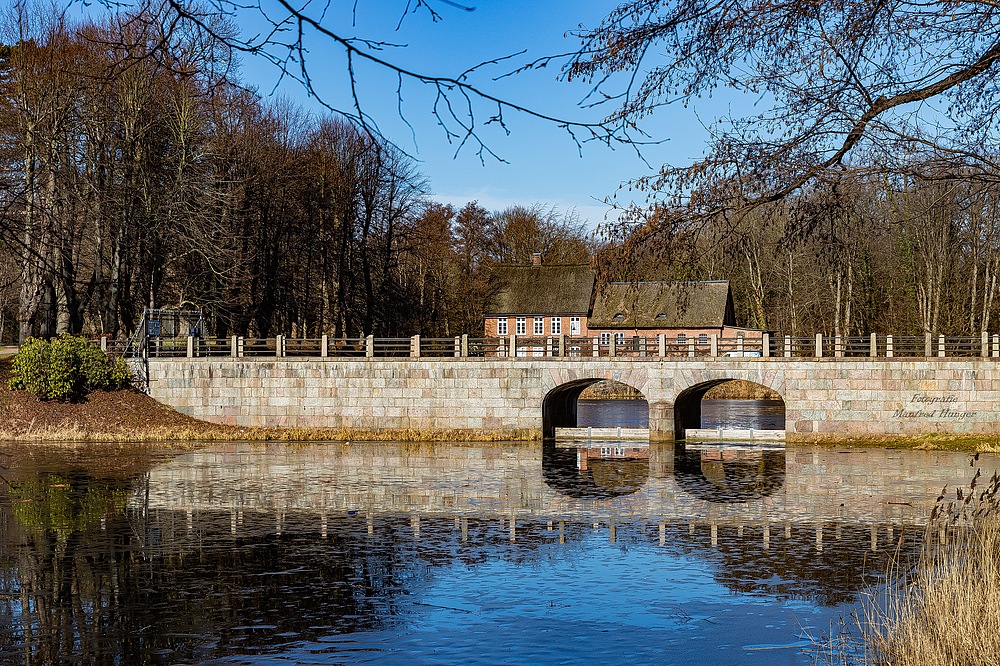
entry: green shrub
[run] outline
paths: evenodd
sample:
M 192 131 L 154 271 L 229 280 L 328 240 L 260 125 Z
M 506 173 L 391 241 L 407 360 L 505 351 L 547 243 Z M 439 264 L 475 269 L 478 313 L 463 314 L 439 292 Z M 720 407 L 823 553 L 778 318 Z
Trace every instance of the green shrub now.
M 126 362 L 122 358 L 111 359 L 97 346 L 83 338 L 63 334 L 50 342 L 29 337 L 13 361 L 12 377 L 9 383 L 10 389 L 27 391 L 42 399 L 69 400 L 78 398 L 93 390 L 115 390 L 129 386 L 131 381 L 131 374 Z

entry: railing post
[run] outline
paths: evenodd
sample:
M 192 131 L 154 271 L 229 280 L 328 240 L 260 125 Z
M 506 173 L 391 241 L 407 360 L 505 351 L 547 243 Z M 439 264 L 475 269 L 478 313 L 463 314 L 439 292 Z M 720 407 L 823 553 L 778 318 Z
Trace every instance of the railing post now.
M 719 356 L 719 350 L 718 341 L 719 343 L 718 334 L 713 333 L 710 337 L 710 356 L 715 357 Z
M 877 357 L 877 337 L 875 333 L 870 333 L 870 357 Z
M 327 334 L 323 334 L 321 337 L 321 347 L 320 354 L 323 359 L 329 356 L 329 338 Z
M 374 335 L 370 335 L 366 337 L 365 346 L 365 354 L 367 358 L 374 358 Z
M 554 356 L 553 337 L 548 337 L 546 338 L 544 355 L 548 357 Z
M 695 339 L 694 337 L 689 337 L 687 341 L 688 355 L 690 357 L 695 357 L 696 354 Z
M 455 336 L 453 342 L 453 357 L 457 358 L 461 357 L 461 336 Z
M 565 334 L 559 334 L 558 339 L 558 353 L 560 357 L 564 357 L 566 354 L 566 338 Z
M 938 339 L 938 357 L 946 357 L 945 344 L 945 337 L 943 334 L 939 334 Z
M 410 340 L 410 358 L 420 358 L 421 353 L 420 344 L 420 335 L 413 335 Z
M 461 358 L 468 358 L 469 354 L 468 334 L 463 334 L 461 337 Z
M 815 358 L 823 358 L 823 335 L 817 332 L 815 340 Z
M 666 335 L 662 333 L 657 335 L 658 345 L 658 355 L 661 359 L 666 356 Z
M 243 357 L 245 354 L 245 340 L 243 337 L 239 337 L 237 341 L 238 348 L 237 351 L 237 357 Z
M 981 335 L 981 356 L 985 358 L 989 356 L 989 337 L 988 332 L 982 330 Z
M 932 336 L 930 332 L 925 332 L 924 353 L 925 357 L 932 357 Z
M 230 342 L 230 356 L 234 358 L 239 357 L 239 339 L 237 336 L 233 335 Z
M 593 357 L 599 357 L 600 353 L 599 338 L 598 336 L 594 336 L 592 342 L 592 353 Z
M 886 335 L 886 358 L 893 358 L 893 342 L 892 335 Z
M 278 334 L 275 339 L 276 341 L 276 347 L 275 356 L 279 358 L 284 356 L 284 336 Z
M 834 335 L 834 357 L 839 358 L 843 356 L 842 341 L 842 337 L 839 335 Z
M 762 335 L 761 346 L 762 344 L 762 357 L 770 357 L 770 336 L 768 332 L 763 332 Z
M 187 345 L 186 354 L 187 358 L 194 358 L 194 337 L 190 335 L 187 338 Z
M 744 350 L 744 339 L 742 336 L 738 336 L 736 342 L 736 349 L 739 353 L 739 357 L 743 357 L 742 353 Z
M 992 357 L 996 358 L 1000 357 L 1000 335 L 994 334 L 992 337 Z
M 511 357 L 517 357 L 517 338 L 516 334 L 512 334 L 509 336 L 509 340 L 508 355 Z
M 100 347 L 103 352 L 107 353 L 108 349 L 108 339 L 106 335 L 102 335 L 100 339 Z
M 789 358 L 792 356 L 792 352 L 791 337 L 786 335 L 784 338 L 784 357 Z
M 609 357 L 615 358 L 617 354 L 616 336 L 613 332 L 609 339 Z

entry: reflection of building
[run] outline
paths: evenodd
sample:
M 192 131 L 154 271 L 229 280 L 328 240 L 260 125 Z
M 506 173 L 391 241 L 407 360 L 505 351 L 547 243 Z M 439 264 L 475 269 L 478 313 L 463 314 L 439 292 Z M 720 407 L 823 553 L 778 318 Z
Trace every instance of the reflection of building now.
M 550 487 L 567 496 L 576 498 L 607 499 L 635 493 L 645 485 L 650 475 L 649 465 L 650 451 L 648 444 L 642 445 L 630 442 L 604 442 L 602 446 L 569 447 L 564 445 L 546 448 L 543 457 L 543 473 L 545 481 Z
M 631 442 L 606 442 L 599 446 L 594 446 L 590 442 L 588 447 L 576 448 L 578 469 L 587 470 L 591 461 L 595 461 L 618 459 L 649 460 L 649 445 L 637 445 Z
M 543 266 L 537 254 L 532 266 L 503 266 L 496 270 L 499 290 L 485 316 L 485 333 L 486 337 L 523 336 L 530 338 L 549 338 L 559 336 L 597 338 L 600 344 L 607 345 L 613 340 L 616 345 L 640 344 L 636 340 L 654 338 L 663 334 L 670 345 L 709 345 L 711 337 L 760 340 L 762 331 L 737 327 L 729 281 L 681 282 L 624 282 L 596 285 L 594 271 L 587 265 Z M 571 348 L 567 353 L 587 351 Z

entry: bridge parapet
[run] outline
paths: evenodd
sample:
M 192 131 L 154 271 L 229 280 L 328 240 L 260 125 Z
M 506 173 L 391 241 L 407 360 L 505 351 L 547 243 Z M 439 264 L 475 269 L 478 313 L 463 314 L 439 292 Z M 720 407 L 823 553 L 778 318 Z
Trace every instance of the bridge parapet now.
M 293 338 L 282 336 L 271 338 L 180 338 L 168 340 L 149 337 L 136 350 L 149 358 L 207 358 L 372 359 L 416 358 L 434 360 L 445 358 L 481 359 L 514 358 L 558 358 L 572 361 L 599 358 L 624 358 L 653 362 L 666 358 L 679 360 L 715 357 L 772 359 L 831 358 L 991 358 L 1000 360 L 1000 335 L 984 332 L 979 336 L 895 336 L 891 335 L 791 337 L 763 333 L 760 338 L 722 338 L 715 336 L 667 338 L 663 333 L 655 337 L 631 336 L 574 337 L 563 335 L 543 337 L 511 336 L 473 339 L 466 335 L 449 338 L 376 338 L 372 336 L 360 338 Z

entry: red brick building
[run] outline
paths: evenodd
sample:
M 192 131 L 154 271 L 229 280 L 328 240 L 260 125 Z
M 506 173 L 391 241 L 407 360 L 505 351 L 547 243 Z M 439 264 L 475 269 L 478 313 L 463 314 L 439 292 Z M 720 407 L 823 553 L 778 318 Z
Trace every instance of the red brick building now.
M 485 315 L 485 337 L 502 337 L 513 335 L 529 338 L 546 338 L 564 335 L 570 338 L 598 338 L 599 344 L 608 345 L 612 339 L 619 346 L 637 338 L 658 338 L 662 333 L 670 346 L 707 345 L 713 335 L 720 339 L 761 340 L 762 331 L 737 326 L 729 281 L 677 282 L 660 281 L 596 284 L 595 273 L 588 265 L 541 265 L 538 257 L 532 266 L 503 266 L 496 273 L 499 289 L 490 309 Z

